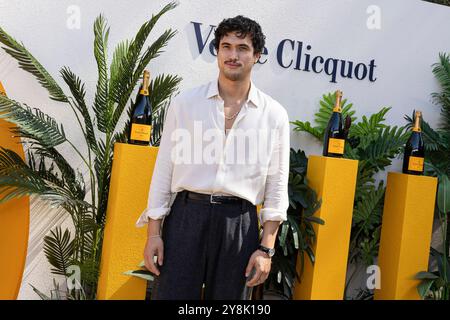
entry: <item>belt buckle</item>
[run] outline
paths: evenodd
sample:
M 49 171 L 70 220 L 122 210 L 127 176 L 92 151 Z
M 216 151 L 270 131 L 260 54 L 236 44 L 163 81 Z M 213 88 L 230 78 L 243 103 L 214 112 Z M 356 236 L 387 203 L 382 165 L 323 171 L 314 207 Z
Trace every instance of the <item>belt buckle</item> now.
M 212 193 L 210 196 L 210 203 L 213 204 L 221 204 L 221 202 L 214 201 L 213 198 L 214 195 Z

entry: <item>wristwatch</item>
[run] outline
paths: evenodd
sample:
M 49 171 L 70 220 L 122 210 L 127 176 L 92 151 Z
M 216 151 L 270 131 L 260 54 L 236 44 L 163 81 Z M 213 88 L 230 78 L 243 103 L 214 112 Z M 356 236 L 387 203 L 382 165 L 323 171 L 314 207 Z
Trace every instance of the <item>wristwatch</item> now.
M 262 245 L 259 245 L 258 250 L 260 250 L 264 252 L 271 258 L 273 257 L 275 253 L 275 249 L 273 248 L 269 248 Z

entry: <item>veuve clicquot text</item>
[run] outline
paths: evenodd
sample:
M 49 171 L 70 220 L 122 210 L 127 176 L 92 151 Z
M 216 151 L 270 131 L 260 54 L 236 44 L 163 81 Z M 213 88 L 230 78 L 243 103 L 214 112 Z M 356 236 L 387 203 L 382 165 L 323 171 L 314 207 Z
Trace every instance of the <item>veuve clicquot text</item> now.
M 128 139 L 129 143 L 133 144 L 144 145 L 149 145 L 151 136 L 152 112 L 152 108 L 149 96 L 150 73 L 146 70 L 144 72 L 142 85 L 136 98 L 136 101 L 132 109 L 131 116 L 129 135 Z
M 425 154 L 423 138 L 422 135 L 420 121 L 423 114 L 419 111 L 415 111 L 414 124 L 411 135 L 406 143 L 404 151 L 403 168 L 402 172 L 406 174 L 422 175 L 424 171 L 424 158 Z
M 336 99 L 335 104 L 332 115 L 329 121 L 324 135 L 323 156 L 336 157 L 342 157 L 344 153 L 345 141 L 342 135 L 342 113 L 341 106 L 342 92 L 338 90 L 335 94 Z

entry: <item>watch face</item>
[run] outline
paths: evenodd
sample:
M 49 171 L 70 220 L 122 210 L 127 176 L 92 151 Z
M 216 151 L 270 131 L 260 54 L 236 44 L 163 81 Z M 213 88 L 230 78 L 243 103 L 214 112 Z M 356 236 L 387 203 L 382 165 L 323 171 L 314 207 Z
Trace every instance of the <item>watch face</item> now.
M 275 249 L 273 248 L 268 248 L 261 245 L 260 245 L 259 249 L 264 252 L 267 253 L 268 256 L 271 257 L 275 254 Z

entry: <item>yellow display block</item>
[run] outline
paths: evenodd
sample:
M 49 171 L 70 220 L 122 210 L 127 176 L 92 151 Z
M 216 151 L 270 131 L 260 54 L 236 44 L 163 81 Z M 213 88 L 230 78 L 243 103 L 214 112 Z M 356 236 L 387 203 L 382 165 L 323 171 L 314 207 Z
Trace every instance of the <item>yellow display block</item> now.
M 375 290 L 374 300 L 412 300 L 421 299 L 416 289 L 420 281 L 413 278 L 419 271 L 427 271 L 430 249 L 437 183 L 437 178 L 424 176 L 419 176 L 390 172 L 388 174 L 381 233 L 379 253 L 379 260 L 381 287 Z
M 315 262 L 313 266 L 305 252 L 304 258 L 305 262 L 303 276 L 300 283 L 296 282 L 294 290 L 294 300 L 339 300 L 343 299 L 345 284 L 352 218 L 356 182 L 358 166 L 358 161 L 346 159 L 317 156 L 310 156 L 308 161 L 307 178 L 309 186 L 316 191 L 318 198 L 322 201 L 320 209 L 314 215 L 325 221 L 324 225 L 313 224 L 316 235 L 316 241 L 313 247 L 313 251 L 315 255 Z M 300 257 L 296 269 L 300 272 Z
M 21 285 L 26 260 L 29 232 L 30 215 L 29 197 L 23 197 L 18 199 L 14 199 L 0 205 L 0 300 L 12 300 L 17 298 Z M 2 119 L 0 119 L 0 146 L 4 148 L 12 150 L 25 159 L 23 149 L 20 138 L 11 136 L 10 129 L 16 126 Z M 0 81 L 0 94 L 5 94 L 4 89 Z
M 143 261 L 143 253 L 146 240 L 147 228 L 136 228 L 135 224 L 139 216 L 147 205 L 149 188 L 158 151 L 158 147 L 141 146 L 128 144 L 116 143 L 114 147 L 114 156 L 110 186 L 100 269 L 100 275 L 97 293 L 97 299 L 102 300 L 110 299 L 115 300 L 145 300 L 147 280 L 122 274 L 127 271 L 139 269 L 138 265 Z

